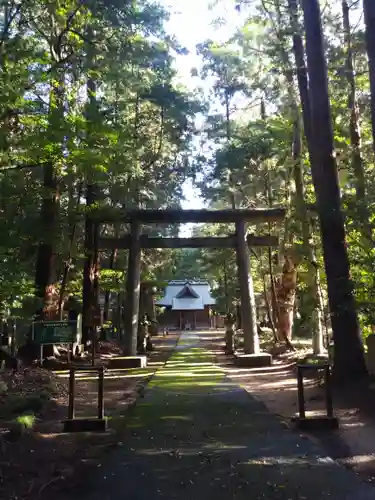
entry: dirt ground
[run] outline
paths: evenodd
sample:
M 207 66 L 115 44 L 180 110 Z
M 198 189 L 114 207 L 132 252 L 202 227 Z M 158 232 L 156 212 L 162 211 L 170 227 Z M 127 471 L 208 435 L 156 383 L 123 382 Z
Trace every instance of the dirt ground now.
M 341 390 L 335 389 L 333 394 L 335 414 L 339 419 L 340 427 L 337 431 L 328 431 L 310 434 L 310 437 L 318 441 L 325 446 L 328 454 L 342 464 L 351 468 L 369 482 L 375 483 L 375 383 L 368 382 L 361 385 L 357 385 Z M 292 425 L 290 420 L 297 412 L 297 385 L 295 367 L 296 358 L 308 355 L 308 350 L 299 348 L 295 353 L 286 353 L 274 355 L 273 367 L 255 369 L 237 368 L 233 366 L 233 360 L 224 354 L 223 332 L 222 335 L 212 334 L 212 349 L 216 356 L 217 361 L 230 379 L 234 380 L 254 396 L 263 402 L 271 412 L 279 415 L 288 425 Z M 315 380 L 305 380 L 305 397 L 307 410 L 314 412 L 321 412 L 324 408 L 324 388 Z
M 53 374 L 47 370 L 34 370 L 16 375 L 8 373 L 2 375 L 2 383 L 12 387 L 16 400 L 28 397 L 40 385 L 41 378 L 48 391 L 52 385 L 53 395 L 45 403 L 40 411 L 36 411 L 36 420 L 29 430 L 14 424 L 0 407 L 0 499 L 5 500 L 39 500 L 43 498 L 50 499 L 55 488 L 61 488 L 75 480 L 78 471 L 82 470 L 82 474 L 93 467 L 100 467 L 101 459 L 104 451 L 119 445 L 118 435 L 120 418 L 135 401 L 145 385 L 155 373 L 167 360 L 178 340 L 178 334 L 171 334 L 167 337 L 155 337 L 153 341 L 155 349 L 150 355 L 147 368 L 140 370 L 108 370 L 105 375 L 105 413 L 108 418 L 109 431 L 105 433 L 90 433 L 68 434 L 62 433 L 62 421 L 67 417 L 68 395 L 68 371 L 63 369 L 55 370 Z M 76 416 L 95 416 L 97 411 L 97 378 L 88 372 L 80 372 L 77 378 L 76 405 Z M 116 354 L 116 350 L 107 346 L 102 349 L 97 361 L 105 365 L 109 358 Z M 13 379 L 10 385 L 9 378 Z
M 102 434 L 63 434 L 61 422 L 67 415 L 67 394 L 68 372 L 59 368 L 51 378 L 58 393 L 43 407 L 33 428 L 25 431 L 20 435 L 16 432 L 6 436 L 10 420 L 0 413 L 0 499 L 5 500 L 33 500 L 50 499 L 56 491 L 74 486 L 74 482 L 92 474 L 93 469 L 101 466 L 104 451 L 121 446 L 121 441 L 118 437 L 123 429 L 124 421 L 121 417 L 141 393 L 142 389 L 160 366 L 164 365 L 178 340 L 178 334 L 171 334 L 165 338 L 159 337 L 154 339 L 155 351 L 151 354 L 147 370 L 119 370 L 107 372 L 105 382 L 105 412 L 109 417 L 109 432 Z M 340 430 L 310 435 L 326 447 L 328 455 L 351 468 L 369 482 L 375 482 L 375 383 L 369 383 L 334 392 L 334 407 L 340 422 Z M 223 369 L 227 376 L 265 404 L 271 412 L 279 415 L 289 425 L 290 419 L 297 411 L 297 386 L 294 368 L 296 357 L 306 355 L 308 351 L 300 346 L 296 353 L 275 353 L 273 366 L 266 369 L 239 369 L 233 366 L 233 360 L 224 354 L 224 330 L 204 334 L 210 342 L 218 365 Z M 91 374 L 82 372 L 77 383 L 77 416 L 90 416 L 96 413 L 97 381 Z M 306 382 L 306 398 L 308 410 L 321 410 L 324 406 L 324 391 L 313 379 Z M 20 393 L 22 397 L 35 389 L 38 378 L 44 376 L 42 372 L 30 373 L 27 386 Z M 104 364 L 114 353 L 112 348 L 103 348 L 100 357 Z M 14 377 L 12 382 L 18 391 L 16 377 L 8 373 L 8 377 Z
M 209 332 L 186 331 L 168 363 L 157 372 L 143 399 L 133 407 L 126 420 L 126 427 L 122 436 L 123 445 L 105 456 L 99 469 L 82 483 L 58 496 L 54 495 L 54 500 L 187 500 L 367 500 L 374 498 L 375 491 L 372 485 L 365 484 L 350 471 L 330 460 L 324 448 L 302 435 L 284 427 L 276 416 L 267 410 L 261 402 L 225 376 L 210 352 Z

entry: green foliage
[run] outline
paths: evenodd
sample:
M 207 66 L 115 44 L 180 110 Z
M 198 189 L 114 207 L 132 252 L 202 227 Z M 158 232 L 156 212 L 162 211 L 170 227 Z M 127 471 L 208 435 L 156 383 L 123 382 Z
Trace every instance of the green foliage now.
M 259 225 L 250 232 L 280 235 L 280 253 L 291 248 L 299 261 L 299 305 L 302 321 L 308 298 L 311 264 L 308 260 L 295 178 L 296 161 L 293 157 L 294 126 L 301 109 L 298 97 L 295 62 L 292 56 L 293 30 L 301 28 L 292 25 L 287 3 L 276 0 L 233 3 L 238 7 L 242 25 L 227 41 L 203 40 L 196 47 L 203 64 L 190 72 L 211 85 L 206 108 L 201 98 L 175 82 L 174 57 L 187 53 L 174 37 L 166 34 L 163 26 L 169 15 L 162 7 L 148 0 L 57 1 L 53 2 L 30 0 L 1 7 L 0 26 L 0 293 L 1 313 L 30 318 L 38 304 L 34 302 L 36 257 L 43 245 L 52 248 L 48 260 L 58 292 L 81 296 L 85 233 L 84 218 L 88 211 L 127 209 L 139 206 L 149 208 L 180 207 L 184 180 L 195 177 L 207 204 L 213 208 L 285 205 L 288 213 L 285 225 Z M 354 22 L 361 12 L 357 2 L 350 6 L 352 29 L 351 36 L 366 193 L 370 222 L 363 219 L 363 208 L 355 196 L 359 176 L 354 164 L 349 124 L 347 54 L 342 25 L 341 2 L 335 0 L 324 9 L 323 17 L 331 103 L 343 209 L 345 213 L 348 247 L 363 331 L 368 332 L 375 318 L 374 252 L 372 243 L 363 239 L 364 224 L 373 232 L 375 203 L 374 162 L 371 134 L 369 78 L 362 23 Z M 197 277 L 211 279 L 220 309 L 231 308 L 238 298 L 235 255 L 232 250 L 159 250 L 143 251 L 142 279 L 159 282 L 174 278 Z M 101 251 L 100 274 L 102 290 L 120 294 L 126 277 L 127 251 Z M 260 294 L 268 287 L 270 270 L 268 250 L 252 250 L 252 267 L 256 292 Z M 309 244 L 316 249 L 316 263 L 321 273 L 323 298 L 327 296 L 319 228 L 315 217 L 309 217 L 311 236 Z M 301 159 L 305 203 L 315 202 L 306 142 L 303 137 Z M 197 154 L 195 147 L 195 116 L 201 112 L 208 114 L 199 140 L 209 146 Z M 151 225 L 143 230 L 152 236 L 176 236 L 179 228 L 166 225 Z M 232 227 L 213 225 L 195 228 L 195 234 L 226 235 L 234 231 Z M 129 229 L 124 223 L 102 225 L 101 236 L 119 237 Z M 96 185 L 96 199 L 88 209 L 85 198 L 87 185 Z M 49 218 L 42 214 L 46 205 L 50 207 Z M 280 272 L 278 263 L 273 262 L 273 272 Z
M 34 426 L 36 419 L 34 415 L 32 414 L 25 414 L 17 417 L 16 422 L 24 426 L 26 428 L 31 428 Z
M 297 305 L 300 311 L 300 323 L 306 321 L 307 304 L 313 299 L 309 295 L 311 268 L 307 258 L 300 216 L 300 204 L 296 192 L 293 152 L 293 127 L 296 112 L 301 113 L 293 52 L 293 30 L 300 28 L 291 25 L 291 16 L 287 3 L 276 0 L 266 2 L 256 1 L 249 4 L 245 1 L 236 3 L 242 24 L 234 35 L 219 44 L 209 40 L 198 45 L 197 50 L 203 58 L 202 78 L 210 77 L 212 81 L 211 100 L 212 104 L 205 126 L 206 139 L 215 145 L 205 158 L 197 158 L 198 165 L 205 165 L 204 174 L 199 180 L 199 186 L 206 201 L 212 208 L 230 207 L 234 200 L 237 207 L 254 207 L 280 205 L 287 206 L 288 216 L 284 226 L 249 228 L 252 232 L 258 230 L 261 235 L 271 231 L 279 235 L 281 243 L 279 250 L 292 249 L 298 261 L 299 276 Z M 372 242 L 363 240 L 363 228 L 367 223 L 373 236 L 374 190 L 374 160 L 372 147 L 367 54 L 364 43 L 363 23 L 356 23 L 361 14 L 361 6 L 355 3 L 350 6 L 351 36 L 360 132 L 362 136 L 361 152 L 364 166 L 366 198 L 363 202 L 370 212 L 370 221 L 365 220 L 363 209 L 356 199 L 356 186 L 359 175 L 354 163 L 349 125 L 350 120 L 347 48 L 344 38 L 341 1 L 336 0 L 323 10 L 323 25 L 329 74 L 329 87 L 343 208 L 345 213 L 347 236 L 347 246 L 351 263 L 351 276 L 355 285 L 362 329 L 365 335 L 370 331 L 375 319 L 374 295 L 375 285 L 373 278 L 375 257 Z M 221 257 L 226 251 L 207 250 L 200 253 L 201 262 L 210 262 L 209 274 L 217 285 L 216 293 L 221 303 L 224 292 L 224 269 Z M 321 277 L 322 295 L 327 308 L 327 294 L 319 226 L 314 216 L 308 218 L 311 231 L 309 245 L 316 249 L 316 261 Z M 267 250 L 256 250 L 253 254 L 252 262 L 255 287 L 261 293 L 264 277 L 269 287 L 269 270 Z M 310 204 L 315 202 L 306 141 L 303 137 L 302 148 L 302 178 L 305 193 L 303 202 Z M 231 278 L 236 275 L 236 262 L 227 255 L 223 258 Z M 210 234 L 223 234 L 223 228 L 215 227 Z M 281 270 L 274 265 L 274 274 Z M 235 297 L 235 291 L 231 289 L 231 298 Z
M 114 208 L 179 206 L 184 181 L 194 168 L 189 159 L 194 128 L 194 115 L 202 109 L 198 98 L 176 83 L 172 54 L 185 52 L 175 39 L 165 34 L 163 25 L 168 15 L 159 5 L 144 0 L 124 2 L 105 0 L 98 2 L 83 2 L 76 0 L 49 2 L 32 0 L 1 7 L 0 26 L 0 190 L 0 229 L 2 236 L 0 248 L 0 301 L 2 310 L 30 318 L 30 298 L 34 292 L 36 256 L 41 244 L 50 244 L 54 254 L 45 265 L 50 266 L 58 289 L 63 289 L 65 297 L 70 294 L 81 295 L 84 253 L 84 229 L 83 218 L 87 210 L 84 198 L 86 184 L 96 184 L 99 197 L 89 210 L 110 206 Z M 102 289 L 117 293 L 123 288 L 126 251 L 120 249 L 114 260 L 111 251 L 101 253 L 101 271 Z M 145 251 L 144 274 L 150 278 L 168 262 L 170 253 L 166 251 Z M 46 200 L 52 200 L 55 219 L 51 226 L 46 226 L 43 213 Z M 107 235 L 119 234 L 126 228 L 107 225 L 101 229 Z M 148 227 L 154 235 L 172 233 L 171 227 Z

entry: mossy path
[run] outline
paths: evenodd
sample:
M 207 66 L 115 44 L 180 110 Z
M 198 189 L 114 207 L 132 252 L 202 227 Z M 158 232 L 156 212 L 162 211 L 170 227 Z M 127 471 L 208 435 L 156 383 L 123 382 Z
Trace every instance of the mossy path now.
M 234 383 L 226 379 L 198 333 L 184 333 L 176 350 L 166 365 L 158 371 L 148 388 L 144 399 L 139 402 L 128 417 L 122 445 L 107 458 L 92 481 L 74 495 L 69 495 L 70 500 L 142 500 L 165 499 L 198 500 L 326 500 L 375 500 L 375 489 L 362 483 L 354 474 L 336 464 L 309 440 L 289 430 L 259 402 Z

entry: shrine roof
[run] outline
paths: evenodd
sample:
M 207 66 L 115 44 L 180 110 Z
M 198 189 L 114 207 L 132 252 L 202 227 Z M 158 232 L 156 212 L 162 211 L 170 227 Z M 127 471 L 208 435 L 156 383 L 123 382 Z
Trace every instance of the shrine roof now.
M 198 298 L 173 298 L 172 301 L 172 310 L 200 310 L 204 309 L 204 305 L 201 297 Z
M 157 302 L 157 305 L 164 306 L 171 306 L 175 309 L 177 309 L 176 305 L 178 304 L 180 310 L 186 309 L 202 309 L 207 305 L 213 305 L 217 302 L 215 300 L 211 295 L 210 283 L 206 280 L 192 279 L 190 280 L 176 280 L 170 281 L 165 289 L 164 297 Z M 179 302 L 173 302 L 175 298 Z M 196 307 L 191 307 L 194 303 Z

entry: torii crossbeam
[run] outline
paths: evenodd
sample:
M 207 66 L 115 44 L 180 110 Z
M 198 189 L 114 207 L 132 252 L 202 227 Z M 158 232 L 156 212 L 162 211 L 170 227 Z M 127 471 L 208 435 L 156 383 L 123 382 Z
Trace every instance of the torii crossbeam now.
M 167 224 L 200 223 L 233 223 L 243 221 L 255 224 L 265 222 L 271 222 L 282 221 L 285 217 L 286 209 L 277 207 L 266 209 L 235 209 L 215 210 L 201 209 L 197 210 L 193 209 L 188 210 L 174 209 L 167 209 L 163 210 L 157 209 L 141 209 L 128 211 L 112 209 L 99 209 L 96 217 L 103 223 L 120 222 L 129 222 L 136 220 L 141 223 L 162 223 Z
M 142 249 L 159 248 L 189 248 L 193 249 L 204 248 L 236 248 L 236 235 L 225 237 L 194 237 L 190 238 L 154 237 L 150 237 L 147 235 L 140 235 L 140 245 Z M 131 244 L 131 236 L 127 235 L 121 238 L 107 237 L 101 237 L 98 241 L 98 246 L 99 250 L 112 249 L 129 249 Z M 268 235 L 258 236 L 249 234 L 246 238 L 249 247 L 277 247 L 279 242 L 278 237 Z

